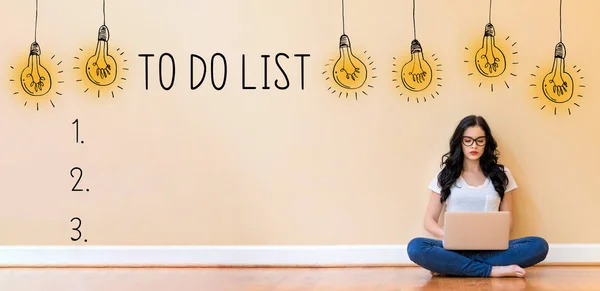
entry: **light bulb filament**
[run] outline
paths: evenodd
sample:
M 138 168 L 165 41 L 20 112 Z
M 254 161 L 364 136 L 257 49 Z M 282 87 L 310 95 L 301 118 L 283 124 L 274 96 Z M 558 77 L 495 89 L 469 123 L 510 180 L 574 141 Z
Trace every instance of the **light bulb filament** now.
M 568 83 L 563 80 L 562 76 L 563 75 L 558 72 L 558 70 L 554 70 L 553 77 L 550 81 L 553 85 L 553 92 L 560 96 L 566 93 L 568 88 Z M 564 62 L 562 59 L 558 59 L 554 61 L 560 66 L 564 66 Z
M 412 59 L 416 59 L 413 63 L 413 67 L 411 71 L 410 70 L 409 75 L 412 75 L 412 78 L 414 82 L 420 83 L 424 82 L 427 75 L 427 72 L 424 71 L 421 62 L 421 58 L 420 58 L 418 53 L 414 53 L 416 54 L 412 54 Z
M 107 76 L 111 74 L 111 65 L 107 63 L 106 58 L 107 45 L 106 41 L 100 40 L 99 39 L 97 46 L 96 55 L 95 53 L 96 59 L 92 64 L 92 66 L 96 67 L 96 76 L 98 76 L 103 79 L 109 77 Z
M 489 74 L 497 71 L 499 66 L 498 62 L 499 64 L 500 59 L 494 56 L 494 52 L 492 48 L 494 45 L 494 40 L 492 36 L 486 36 L 485 39 L 486 43 L 485 48 L 486 46 L 485 54 L 480 57 L 486 59 L 485 66 L 485 68 L 489 70 Z
M 36 92 L 42 91 L 44 86 L 44 82 L 46 79 L 45 77 L 40 75 L 39 68 L 39 56 L 32 56 L 31 58 L 33 62 L 33 64 L 31 67 L 30 71 L 31 72 L 26 75 L 27 78 L 31 78 L 31 82 L 29 86 L 33 88 Z
M 340 71 L 345 73 L 346 75 L 346 79 L 352 79 L 352 81 L 356 81 L 360 72 L 360 68 L 355 66 L 353 62 L 347 57 L 342 57 L 343 63 L 342 67 Z M 348 55 L 350 54 L 349 49 L 346 47 L 341 49 L 345 50 L 343 51 L 345 52 L 341 55 Z

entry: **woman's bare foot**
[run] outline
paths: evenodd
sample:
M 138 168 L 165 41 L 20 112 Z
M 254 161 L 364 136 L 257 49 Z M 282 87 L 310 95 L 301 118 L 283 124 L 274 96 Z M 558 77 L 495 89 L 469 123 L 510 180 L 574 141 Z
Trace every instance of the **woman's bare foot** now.
M 493 266 L 492 269 L 490 276 L 493 277 L 525 277 L 526 273 L 525 270 L 517 265 L 510 265 L 508 266 Z
M 435 277 L 436 276 L 443 276 L 443 275 L 437 272 L 430 271 L 430 274 Z

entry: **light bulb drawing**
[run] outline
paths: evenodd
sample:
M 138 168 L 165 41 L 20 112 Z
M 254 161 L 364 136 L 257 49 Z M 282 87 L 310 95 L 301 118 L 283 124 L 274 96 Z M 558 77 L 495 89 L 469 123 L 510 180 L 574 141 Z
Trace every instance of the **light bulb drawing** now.
M 465 62 L 469 67 L 468 77 L 472 77 L 479 83 L 479 88 L 484 84 L 489 85 L 490 91 L 494 92 L 494 83 L 504 85 L 507 89 L 511 88 L 508 82 L 508 78 L 517 76 L 512 69 L 518 64 L 516 46 L 517 42 L 510 41 L 510 36 L 503 38 L 498 37 L 495 26 L 492 23 L 492 0 L 489 1 L 488 21 L 484 28 L 483 37 L 478 37 L 471 49 L 467 45 L 465 48 L 466 58 Z
M 495 31 L 494 26 L 489 22 L 485 27 L 484 36 L 482 42 L 482 47 L 477 52 L 475 56 L 475 61 L 477 69 L 483 76 L 490 77 L 497 77 L 503 74 L 506 68 L 506 58 L 503 52 L 496 46 L 495 37 Z
M 568 115 L 572 115 L 571 104 L 580 107 L 580 102 L 583 97 L 582 89 L 586 86 L 578 83 L 585 78 L 579 75 L 582 70 L 575 65 L 572 68 L 568 66 L 566 61 L 567 53 L 566 45 L 563 43 L 562 22 L 562 0 L 560 0 L 559 19 L 559 32 L 560 34 L 559 41 L 554 48 L 553 59 L 552 65 L 547 68 L 542 69 L 539 65 L 535 67 L 541 71 L 530 75 L 534 78 L 534 82 L 529 86 L 535 90 L 533 98 L 542 102 L 540 110 L 548 108 L 553 108 L 553 114 L 558 116 L 559 110 L 566 110 Z M 545 98 L 539 98 L 542 94 Z
M 21 84 L 26 93 L 33 96 L 42 96 L 48 93 L 52 87 L 52 79 L 48 70 L 43 65 L 40 59 L 41 51 L 39 43 L 35 42 L 31 44 L 27 67 L 22 70 L 21 77 Z
M 106 22 L 106 1 L 102 0 L 102 8 L 103 22 L 97 32 L 97 37 L 93 47 L 90 46 L 89 53 L 81 47 L 79 50 L 82 55 L 74 57 L 76 64 L 73 68 L 81 76 L 75 81 L 85 85 L 84 93 L 91 92 L 99 99 L 104 91 L 114 98 L 116 89 L 124 90 L 122 82 L 127 80 L 124 73 L 130 69 L 122 65 L 128 61 L 123 58 L 124 52 L 119 48 L 113 51 L 109 46 L 110 36 L 110 32 Z
M 102 25 L 99 29 L 97 46 L 94 55 L 89 58 L 86 64 L 86 73 L 89 79 L 95 84 L 101 86 L 106 86 L 112 84 L 115 80 L 118 74 L 117 71 L 117 64 L 115 59 L 109 52 L 108 44 L 109 36 L 109 31 L 107 25 Z
M 368 74 L 366 65 L 358 58 L 354 55 L 352 51 L 349 37 L 345 34 L 341 36 L 339 48 L 340 54 L 338 59 L 334 65 L 333 72 L 333 77 L 336 83 L 341 87 L 348 89 L 356 89 L 361 87 L 366 82 Z
M 331 58 L 325 65 L 326 69 L 322 74 L 327 77 L 324 80 L 332 85 L 327 89 L 333 94 L 338 94 L 338 98 L 345 95 L 346 98 L 352 95 L 358 100 L 358 93 L 368 95 L 367 91 L 364 87 L 373 88 L 371 80 L 376 78 L 374 72 L 375 68 L 370 56 L 367 56 L 367 50 L 357 54 L 353 49 L 350 38 L 346 33 L 345 26 L 345 9 L 344 0 L 342 0 L 342 34 L 339 40 L 339 44 L 338 51 L 335 58 Z
M 574 84 L 572 76 L 565 70 L 565 63 L 566 49 L 563 43 L 559 42 L 556 46 L 555 50 L 553 66 L 552 67 L 552 71 L 547 74 L 544 78 L 542 88 L 545 96 L 551 101 L 557 103 L 564 103 L 572 99 Z
M 411 44 L 411 60 L 404 65 L 401 70 L 402 82 L 406 88 L 412 91 L 417 92 L 424 90 L 429 86 L 432 80 L 432 68 L 423 56 L 422 48 L 418 40 L 414 39 Z
M 9 81 L 13 84 L 14 91 L 13 95 L 17 96 L 21 96 L 24 106 L 35 104 L 36 110 L 40 110 L 40 102 L 48 101 L 51 106 L 55 107 L 53 99 L 53 92 L 58 96 L 63 95 L 59 92 L 54 90 L 61 84 L 65 82 L 61 80 L 55 80 L 52 76 L 63 74 L 62 70 L 55 70 L 61 64 L 60 60 L 56 65 L 54 64 L 55 54 L 49 60 L 45 58 L 41 46 L 37 40 L 38 14 L 39 1 L 35 0 L 35 7 L 34 41 L 30 44 L 26 60 L 23 65 L 10 65 L 11 77 Z M 23 95 L 19 95 L 22 91 Z
M 417 37 L 416 18 L 416 9 L 415 0 L 412 1 L 413 8 L 412 12 L 413 22 L 413 39 L 410 45 L 410 55 L 399 57 L 393 57 L 394 63 L 391 65 L 394 67 L 392 71 L 394 78 L 392 81 L 396 84 L 396 88 L 401 90 L 400 96 L 407 95 L 407 102 L 414 100 L 418 103 L 427 101 L 428 96 L 435 100 L 435 97 L 440 95 L 438 89 L 442 87 L 440 75 L 442 71 L 442 65 L 437 63 L 439 59 L 433 54 L 428 58 L 425 53 L 421 44 Z

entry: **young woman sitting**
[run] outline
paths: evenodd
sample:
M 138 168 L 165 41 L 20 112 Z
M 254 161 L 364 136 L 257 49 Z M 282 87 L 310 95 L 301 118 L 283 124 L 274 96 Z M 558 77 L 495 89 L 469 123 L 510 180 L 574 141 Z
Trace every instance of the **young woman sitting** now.
M 532 266 L 544 260 L 548 252 L 548 243 L 541 237 L 530 236 L 510 240 L 508 249 L 500 251 L 455 251 L 443 249 L 444 231 L 437 222 L 445 203 L 446 211 L 509 211 L 511 215 L 510 227 L 513 228 L 513 195 L 517 185 L 509 169 L 498 163 L 497 144 L 485 119 L 479 116 L 470 115 L 464 118 L 458 125 L 450 141 L 450 150 L 442 157 L 442 167 L 429 186 L 431 193 L 424 221 L 425 228 L 435 239 L 419 237 L 411 240 L 407 248 L 409 258 L 418 265 L 430 271 L 432 275 L 440 275 L 470 277 L 525 277 L 525 268 Z

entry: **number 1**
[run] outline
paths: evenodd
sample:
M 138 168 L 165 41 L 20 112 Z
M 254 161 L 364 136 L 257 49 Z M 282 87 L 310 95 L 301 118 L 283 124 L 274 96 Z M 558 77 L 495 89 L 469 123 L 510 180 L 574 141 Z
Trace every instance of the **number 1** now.
M 75 124 L 76 130 L 76 143 L 79 143 L 79 132 L 78 123 L 78 119 L 77 119 L 71 124 Z
M 71 123 L 75 125 L 75 131 L 76 139 L 76 143 L 80 143 L 83 144 L 84 142 L 82 139 L 80 142 L 79 137 L 79 126 L 78 119 L 76 119 Z

